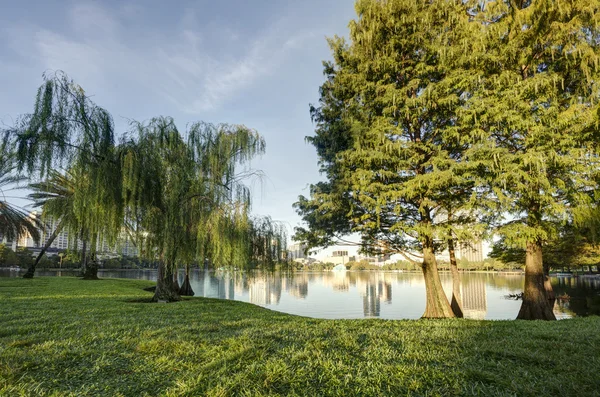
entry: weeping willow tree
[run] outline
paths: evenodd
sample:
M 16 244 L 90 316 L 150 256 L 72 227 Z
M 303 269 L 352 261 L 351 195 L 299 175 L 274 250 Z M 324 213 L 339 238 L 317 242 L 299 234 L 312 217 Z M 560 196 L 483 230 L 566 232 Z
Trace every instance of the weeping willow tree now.
M 114 245 L 124 226 L 132 231 L 141 254 L 159 262 L 158 282 L 154 300 L 179 300 L 176 271 L 178 265 L 208 260 L 216 265 L 243 267 L 255 262 L 268 263 L 274 259 L 267 252 L 268 245 L 256 250 L 248 248 L 261 232 L 267 233 L 261 238 L 272 240 L 271 246 L 281 250 L 283 238 L 275 238 L 275 232 L 252 222 L 249 216 L 250 191 L 242 182 L 247 178 L 261 175 L 248 167 L 250 159 L 265 152 L 265 143 L 258 133 L 244 126 L 220 124 L 194 123 L 184 134 L 180 133 L 171 118 L 156 118 L 147 123 L 132 123 L 133 130 L 124 136 L 119 145 L 115 145 L 113 121 L 109 113 L 89 100 L 83 89 L 60 72 L 45 78 L 37 94 L 33 113 L 20 117 L 16 127 L 7 132 L 14 140 L 18 169 L 43 180 L 35 185 L 38 202 L 48 215 L 62 219 L 73 236 L 82 242 L 84 275 L 94 279 L 96 268 L 93 264 L 98 245 L 104 242 Z M 65 169 L 69 172 L 61 178 L 55 169 Z M 67 195 L 68 183 L 73 183 L 73 192 Z M 70 203 L 59 209 L 66 199 Z M 260 258 L 251 260 L 256 253 Z
M 30 184 L 29 188 L 33 191 L 28 196 L 33 202 L 35 206 L 42 209 L 41 219 L 50 234 L 36 259 L 23 277 L 32 278 L 38 263 L 56 238 L 63 231 L 68 233 L 70 246 L 76 248 L 81 247 L 81 267 L 83 279 L 97 279 L 96 251 L 104 244 L 111 246 L 115 246 L 117 235 L 115 231 L 121 226 L 122 211 L 120 201 L 120 195 L 119 184 L 104 187 L 102 179 L 94 182 L 77 167 L 75 166 L 63 173 L 52 170 L 44 181 Z
M 246 246 L 249 251 L 247 255 L 250 259 L 247 265 L 256 268 L 274 269 L 276 265 L 285 263 L 287 260 L 287 232 L 285 226 L 278 222 L 274 222 L 269 216 L 265 217 L 256 217 L 252 219 L 248 234 L 250 242 Z
M 134 123 L 132 133 L 121 146 L 124 202 L 129 216 L 128 223 L 136 223 L 142 254 L 158 260 L 159 266 L 154 301 L 175 301 L 179 299 L 179 288 L 175 281 L 177 266 L 182 263 L 188 265 L 194 261 L 203 262 L 207 259 L 216 265 L 227 266 L 243 265 L 250 259 L 245 244 L 250 222 L 248 212 L 250 201 L 250 191 L 241 181 L 253 174 L 246 167 L 240 172 L 239 167 L 245 165 L 253 157 L 264 152 L 266 143 L 256 132 L 246 127 L 237 125 L 194 123 L 185 134 L 180 133 L 172 118 L 161 117 L 144 124 Z
M 37 186 L 41 205 L 48 205 L 47 215 L 62 218 L 67 210 L 73 212 L 63 227 L 67 225 L 76 247 L 78 238 L 82 243 L 82 269 L 84 277 L 95 278 L 97 266 L 88 265 L 88 258 L 94 261 L 98 243 L 104 241 L 115 243 L 122 224 L 121 181 L 120 166 L 114 144 L 114 125 L 111 115 L 88 98 L 83 89 L 61 72 L 49 75 L 44 75 L 44 82 L 37 92 L 33 112 L 19 117 L 15 127 L 7 131 L 15 146 L 15 158 L 18 171 L 29 174 L 31 179 L 36 178 L 42 180 Z M 56 169 L 66 169 L 76 181 L 73 193 L 69 198 L 73 202 L 67 208 L 59 209 L 60 202 L 67 197 L 57 197 L 71 187 L 65 185 L 62 192 L 52 191 L 61 182 L 67 183 L 66 179 L 58 179 Z M 44 184 L 48 191 L 43 195 Z M 52 205 L 52 200 L 58 204 Z

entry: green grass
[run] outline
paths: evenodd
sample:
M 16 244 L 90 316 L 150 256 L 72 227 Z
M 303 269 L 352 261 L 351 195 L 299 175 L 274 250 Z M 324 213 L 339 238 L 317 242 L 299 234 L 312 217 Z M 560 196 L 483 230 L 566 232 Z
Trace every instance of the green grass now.
M 447 320 L 439 321 L 317 320 L 278 313 L 240 302 L 195 298 L 172 304 L 140 303 L 152 294 L 141 289 L 153 283 L 139 280 L 82 281 L 74 278 L 39 278 L 34 280 L 0 279 L 0 396 L 149 396 L 306 395 L 361 396 L 382 395 L 581 396 L 600 395 L 600 318 L 594 317 L 547 323 L 540 322 Z

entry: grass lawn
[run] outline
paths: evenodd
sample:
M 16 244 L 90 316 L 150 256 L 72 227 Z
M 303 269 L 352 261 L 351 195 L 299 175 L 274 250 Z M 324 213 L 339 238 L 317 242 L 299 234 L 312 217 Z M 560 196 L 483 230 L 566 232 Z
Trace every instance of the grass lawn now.
M 373 396 L 380 395 L 583 396 L 600 395 L 600 318 L 594 317 L 552 322 L 442 320 L 398 321 L 370 320 L 317 320 L 278 313 L 245 303 L 193 297 L 174 304 L 141 303 L 152 295 L 142 289 L 154 283 L 140 280 L 116 280 L 84 281 L 73 278 L 39 278 L 31 280 L 1 278 L 0 283 L 0 396 L 215 396 L 244 395 Z

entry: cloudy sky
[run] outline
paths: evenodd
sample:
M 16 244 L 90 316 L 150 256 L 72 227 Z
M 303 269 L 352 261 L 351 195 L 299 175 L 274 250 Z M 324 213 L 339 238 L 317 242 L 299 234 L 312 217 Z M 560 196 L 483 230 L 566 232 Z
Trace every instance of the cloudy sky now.
M 267 176 L 263 183 L 254 185 L 254 212 L 285 222 L 292 228 L 300 221 L 291 206 L 299 194 L 307 194 L 307 185 L 319 179 L 314 148 L 305 143 L 304 137 L 314 132 L 307 107 L 318 100 L 318 88 L 323 80 L 321 61 L 331 58 L 325 38 L 335 35 L 347 36 L 347 24 L 354 17 L 353 0 L 224 0 L 136 1 L 0 0 L 0 88 L 0 121 L 10 125 L 18 115 L 31 111 L 35 93 L 45 71 L 63 70 L 87 91 L 96 103 L 113 113 L 118 130 L 125 131 L 129 118 L 142 121 L 158 115 L 173 116 L 181 130 L 191 121 L 223 122 L 244 124 L 259 131 L 267 140 L 267 154 L 252 163 L 253 168 L 262 169 Z

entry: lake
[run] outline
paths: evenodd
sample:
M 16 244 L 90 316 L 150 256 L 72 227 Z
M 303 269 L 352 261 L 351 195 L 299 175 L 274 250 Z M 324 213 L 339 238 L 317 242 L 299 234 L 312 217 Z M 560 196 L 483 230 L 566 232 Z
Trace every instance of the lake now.
M 391 319 L 419 319 L 425 308 L 425 287 L 422 275 L 416 272 L 358 271 L 336 272 L 331 271 L 307 272 L 254 272 L 197 270 L 191 272 L 191 284 L 196 296 L 243 301 L 286 313 L 317 318 L 340 319 L 374 318 Z M 516 318 L 521 304 L 519 300 L 507 299 L 507 295 L 522 292 L 524 278 L 522 274 L 488 273 L 461 273 L 464 312 L 466 318 L 495 320 Z M 568 296 L 568 299 L 557 299 L 554 309 L 556 316 L 561 319 L 600 313 L 600 276 L 562 277 L 552 277 L 552 283 L 557 296 Z M 99 270 L 99 277 L 156 280 L 156 270 Z M 442 285 L 450 298 L 451 289 L 451 273 L 441 273 Z M 38 275 L 73 276 L 73 271 L 39 271 Z M 0 268 L 0 277 L 15 277 L 23 273 Z

